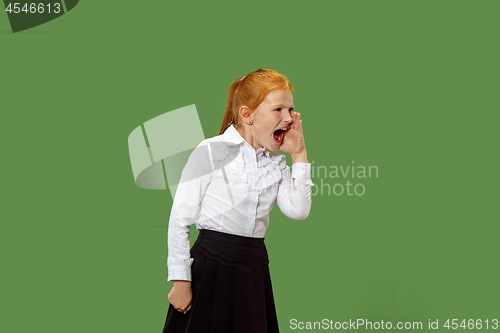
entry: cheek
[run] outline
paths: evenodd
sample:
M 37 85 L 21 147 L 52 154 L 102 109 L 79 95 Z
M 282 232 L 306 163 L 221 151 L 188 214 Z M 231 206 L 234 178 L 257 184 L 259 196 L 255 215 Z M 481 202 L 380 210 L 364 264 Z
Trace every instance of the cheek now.
M 256 131 L 254 139 L 260 146 L 268 146 L 272 135 L 271 131 L 273 130 L 268 127 L 269 126 L 263 126 L 257 131 Z
M 268 119 L 261 119 L 259 123 L 258 130 L 258 131 L 260 134 L 264 134 L 272 130 L 275 120 L 271 118 L 266 118 Z
M 264 127 L 260 129 L 260 131 L 256 134 L 258 135 L 258 139 L 263 140 L 267 140 L 269 136 L 269 132 L 270 132 L 268 128 L 266 127 Z
M 275 128 L 274 124 L 273 122 L 269 120 L 267 124 L 263 127 L 262 132 L 263 135 L 267 137 L 269 137 L 273 132 Z

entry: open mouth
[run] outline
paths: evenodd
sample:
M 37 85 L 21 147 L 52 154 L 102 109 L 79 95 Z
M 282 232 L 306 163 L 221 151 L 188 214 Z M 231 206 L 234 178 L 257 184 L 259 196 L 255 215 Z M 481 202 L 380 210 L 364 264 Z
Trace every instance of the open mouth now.
M 286 129 L 279 129 L 275 131 L 274 130 L 273 137 L 275 142 L 281 144 L 281 143 L 283 140 Z

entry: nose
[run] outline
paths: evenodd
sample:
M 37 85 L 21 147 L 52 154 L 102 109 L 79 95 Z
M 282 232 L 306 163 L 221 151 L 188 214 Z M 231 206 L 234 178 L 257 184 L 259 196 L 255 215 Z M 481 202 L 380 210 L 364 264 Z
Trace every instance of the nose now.
M 290 113 L 286 113 L 288 114 L 284 117 L 284 121 L 288 124 L 291 124 L 293 121 L 293 119 Z

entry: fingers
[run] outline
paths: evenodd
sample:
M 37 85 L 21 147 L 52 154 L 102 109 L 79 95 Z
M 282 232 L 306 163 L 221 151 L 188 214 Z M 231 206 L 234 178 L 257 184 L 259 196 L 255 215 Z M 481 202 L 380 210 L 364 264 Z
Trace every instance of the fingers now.
M 174 309 L 175 309 L 180 312 L 184 312 L 184 308 L 175 306 L 173 304 Z
M 301 128 L 302 119 L 301 121 L 300 117 L 300 113 L 295 112 L 292 114 L 293 120 L 292 127 L 297 129 Z
M 172 305 L 176 310 L 185 314 L 191 309 L 192 304 L 190 302 L 187 307 L 184 307 L 176 306 L 172 304 Z
M 291 126 L 292 129 L 296 129 L 297 127 L 297 118 L 298 114 L 297 112 L 293 112 L 292 114 L 292 118 L 293 120 Z
M 300 113 L 296 112 L 295 111 L 292 115 L 293 121 L 291 127 L 291 128 L 296 129 L 300 131 L 302 130 L 302 121 L 300 118 Z

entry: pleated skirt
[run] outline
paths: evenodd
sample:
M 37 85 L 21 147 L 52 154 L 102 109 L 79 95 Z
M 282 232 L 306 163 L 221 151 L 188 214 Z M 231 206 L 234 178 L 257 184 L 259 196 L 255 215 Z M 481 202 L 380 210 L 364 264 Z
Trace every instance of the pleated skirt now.
M 193 297 L 191 309 L 185 314 L 174 309 L 170 303 L 163 333 L 274 333 L 279 332 L 278 324 L 269 270 L 269 263 L 267 251 L 264 242 L 264 238 L 253 238 L 202 229 L 195 243 L 191 249 L 191 256 L 194 260 L 191 267 L 192 271 L 192 280 L 191 284 Z

